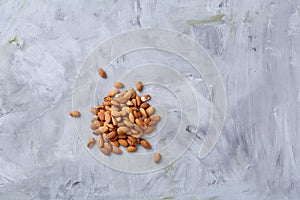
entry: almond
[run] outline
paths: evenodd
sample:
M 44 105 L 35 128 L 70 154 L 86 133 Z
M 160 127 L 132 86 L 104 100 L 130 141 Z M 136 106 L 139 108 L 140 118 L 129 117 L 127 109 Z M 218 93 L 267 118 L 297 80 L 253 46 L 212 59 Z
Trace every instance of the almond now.
M 154 156 L 154 162 L 157 163 L 160 161 L 161 157 L 160 153 L 155 153 Z
M 102 148 L 104 143 L 102 135 L 99 135 L 97 139 L 97 144 L 99 148 Z
M 132 99 L 136 97 L 136 92 L 133 90 L 131 97 Z
M 111 106 L 111 102 L 105 102 L 102 104 L 106 107 L 105 108 L 109 108 L 106 106 Z M 108 109 L 106 109 L 106 110 L 107 110 Z
M 142 83 L 140 82 L 142 81 L 137 81 L 136 84 L 136 88 L 140 93 L 142 91 L 143 87 Z
M 132 101 L 134 107 L 138 106 L 137 105 L 136 99 L 132 99 L 131 101 Z
M 151 115 L 150 117 L 151 121 L 159 121 L 160 120 L 160 116 L 156 115 Z
M 143 136 L 145 134 L 142 132 L 137 134 L 133 134 L 130 136 L 137 138 L 139 138 Z
M 92 148 L 93 147 L 95 143 L 95 139 L 93 138 L 89 138 L 87 145 L 88 148 Z
M 152 148 L 151 147 L 148 141 L 147 141 L 143 139 L 139 141 L 141 142 L 140 143 L 144 148 L 148 149 Z
M 121 126 L 116 130 L 119 132 L 127 133 L 129 130 L 129 128 L 125 126 Z
M 155 127 L 154 126 L 150 126 L 148 127 L 144 130 L 145 135 L 146 134 L 148 134 L 154 131 L 155 129 Z M 150 123 L 151 123 L 151 122 L 150 121 Z
M 112 98 L 110 97 L 106 97 L 108 96 L 104 97 L 104 101 L 107 102 L 111 102 Z
M 98 111 L 98 115 L 99 119 L 103 121 L 104 119 L 105 121 L 105 115 L 102 109 L 99 113 Z
M 117 124 L 117 119 L 116 121 L 115 117 L 111 116 L 113 117 L 111 117 L 113 125 L 116 126 Z
M 100 126 L 100 122 L 98 121 L 93 121 L 90 127 L 92 130 L 95 130 L 99 128 Z
M 97 129 L 95 130 L 94 130 L 93 134 L 98 136 L 99 135 L 103 133 L 99 130 Z
M 98 69 L 98 73 L 102 78 L 106 78 L 107 77 L 105 71 L 101 68 Z
M 135 118 L 135 122 L 138 126 L 143 127 L 144 125 L 143 120 L 141 118 L 137 118 L 136 120 Z
M 127 141 L 124 139 L 119 139 L 118 141 L 121 146 L 127 147 L 128 145 Z
M 145 102 L 151 99 L 151 96 L 149 94 L 145 94 L 147 95 L 144 95 L 141 97 L 141 101 L 144 102 Z
M 126 151 L 129 152 L 135 152 L 137 148 L 135 147 L 137 146 L 130 146 L 126 148 Z
M 134 124 L 134 128 L 137 132 L 138 130 L 138 134 L 139 133 L 143 132 L 143 129 L 139 126 L 136 124 Z M 133 133 L 133 130 L 132 131 Z
M 128 127 L 132 127 L 133 125 L 133 123 L 132 122 L 128 120 L 124 120 L 124 124 Z
M 114 89 L 110 91 L 107 95 L 108 97 L 112 97 L 119 93 L 120 91 L 118 89 Z
M 115 100 L 111 100 L 111 104 L 115 106 L 120 106 L 119 102 L 118 102 Z
M 114 147 L 115 146 L 119 147 L 119 142 L 117 141 L 111 141 L 111 143 Z
M 120 88 L 124 88 L 124 84 L 121 82 L 114 82 L 114 84 L 113 84 L 115 88 L 122 89 Z
M 147 108 L 146 111 L 149 116 L 153 114 L 155 110 L 153 106 L 151 106 Z
M 129 140 L 134 143 L 134 144 L 138 142 L 137 139 L 131 136 L 128 136 L 128 140 Z
M 140 106 L 141 104 L 141 97 L 137 95 L 136 96 L 135 100 L 136 98 L 136 102 L 137 106 Z
M 118 135 L 118 139 L 126 139 L 127 137 L 127 135 Z
M 142 103 L 140 106 L 141 108 L 146 109 L 150 106 L 149 103 L 145 102 L 146 103 Z
M 102 126 L 97 129 L 99 130 L 103 133 L 107 132 L 108 131 L 108 127 L 104 126 Z
M 110 140 L 110 139 L 114 138 L 117 134 L 116 131 L 111 131 L 110 133 L 106 135 L 106 139 Z
M 91 121 L 91 122 L 96 121 L 98 121 L 98 117 L 96 116 L 92 118 Z
M 98 112 L 97 109 L 92 107 L 91 109 L 90 107 L 90 112 L 95 115 L 97 115 Z
M 112 116 L 117 117 L 121 117 L 122 115 L 120 112 L 116 111 L 112 111 L 111 114 Z
M 138 108 L 136 107 L 131 107 L 131 110 L 134 111 L 138 111 Z
M 126 104 L 128 106 L 133 106 L 133 105 L 132 101 L 128 100 Z
M 154 126 L 159 122 L 157 121 L 153 120 L 155 121 L 150 121 L 148 125 L 150 126 Z
M 105 148 L 100 148 L 101 152 L 106 155 L 109 155 L 110 154 L 110 150 L 109 150 Z
M 147 118 L 148 116 L 147 112 L 144 110 L 146 109 L 140 108 L 140 112 L 144 118 Z M 150 108 L 151 108 L 151 107 L 150 106 Z M 147 110 L 148 110 L 148 109 L 147 108 Z
M 104 148 L 108 149 L 110 152 L 112 149 L 111 145 L 107 142 L 104 142 Z
M 111 117 L 110 113 L 105 113 L 105 121 L 106 123 L 110 123 L 111 119 Z
M 112 152 L 116 154 L 121 154 L 122 152 L 122 150 L 118 147 L 113 145 L 112 148 Z
M 127 139 L 127 141 L 129 145 L 130 146 L 135 145 L 131 140 Z
M 133 114 L 131 113 L 129 113 L 129 119 L 133 124 L 135 121 L 135 119 Z
M 74 110 L 69 113 L 70 115 L 70 116 L 74 117 L 78 118 L 76 117 L 80 117 L 80 115 L 81 115 L 79 111 Z
M 148 118 L 144 119 L 144 123 L 147 127 L 148 126 L 151 120 L 149 119 L 151 118 Z

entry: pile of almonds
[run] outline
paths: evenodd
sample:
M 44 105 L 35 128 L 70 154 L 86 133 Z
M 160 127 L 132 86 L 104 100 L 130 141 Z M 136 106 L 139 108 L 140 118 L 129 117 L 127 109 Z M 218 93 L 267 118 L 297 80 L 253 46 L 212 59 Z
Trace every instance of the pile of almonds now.
M 156 125 L 160 120 L 160 116 L 154 114 L 155 108 L 149 104 L 149 101 L 152 97 L 148 94 L 140 96 L 137 92 L 142 92 L 143 86 L 141 82 L 137 80 L 136 85 L 136 91 L 131 87 L 123 92 L 119 91 L 125 87 L 123 83 L 119 82 L 114 82 L 114 88 L 104 98 L 102 103 L 94 108 L 90 108 L 91 113 L 95 116 L 91 120 L 90 128 L 93 130 L 93 134 L 97 136 L 97 145 L 102 153 L 109 156 L 111 152 L 118 154 L 123 153 L 119 146 L 123 146 L 127 152 L 134 152 L 137 150 L 137 146 L 140 145 L 147 149 L 152 148 L 148 141 L 142 138 L 144 134 L 148 134 L 154 131 Z M 87 148 L 92 148 L 96 142 L 94 138 L 90 138 L 87 144 Z M 99 68 L 98 73 L 102 78 L 106 78 L 106 74 L 103 69 Z M 79 117 L 80 113 L 77 111 L 73 111 L 69 113 L 73 117 Z M 155 162 L 158 163 L 160 159 L 160 154 L 156 154 L 154 157 Z

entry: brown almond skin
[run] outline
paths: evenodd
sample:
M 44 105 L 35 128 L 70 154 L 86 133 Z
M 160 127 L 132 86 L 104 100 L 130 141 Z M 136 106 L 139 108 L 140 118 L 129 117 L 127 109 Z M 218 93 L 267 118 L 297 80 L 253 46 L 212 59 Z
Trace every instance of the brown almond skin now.
M 129 152 L 135 152 L 137 148 L 135 147 L 137 146 L 130 146 L 126 148 L 126 151 Z
M 151 99 L 151 96 L 148 94 L 146 94 L 142 96 L 141 99 L 142 102 L 145 102 Z
M 99 135 L 97 139 L 97 144 L 99 148 L 102 148 L 104 143 L 102 135 Z
M 124 139 L 119 139 L 118 141 L 121 146 L 126 147 L 128 146 L 128 142 Z
M 151 126 L 147 127 L 144 131 L 145 134 L 149 134 L 155 130 L 155 127 Z M 151 122 L 150 121 L 150 123 L 151 123 Z
M 140 106 L 141 108 L 146 109 L 150 106 L 149 103 L 145 102 L 146 103 L 142 103 Z
M 106 135 L 106 139 L 110 140 L 110 139 L 114 138 L 117 134 L 116 131 L 111 131 L 110 133 Z
M 93 147 L 95 143 L 95 139 L 93 138 L 89 138 L 87 145 L 88 148 L 92 148 Z
M 143 87 L 142 82 L 141 81 L 137 81 L 136 84 L 136 88 L 140 93 L 142 91 Z
M 160 153 L 155 153 L 154 156 L 154 161 L 155 163 L 159 163 L 160 159 L 161 161 L 161 157 Z
M 147 141 L 143 139 L 139 141 L 141 142 L 140 143 L 144 148 L 149 149 L 151 148 L 151 146 L 148 141 Z
M 104 142 L 104 148 L 105 148 L 111 151 L 112 150 L 112 146 L 107 142 Z
M 102 78 L 106 78 L 107 77 L 105 71 L 101 68 L 98 69 L 98 73 Z
M 151 106 L 147 108 L 146 111 L 149 116 L 153 114 L 155 111 L 154 107 Z
M 110 150 L 109 150 L 105 148 L 100 148 L 101 152 L 105 155 L 110 155 Z
M 117 141 L 111 141 L 111 143 L 114 147 L 115 146 L 119 147 L 119 142 Z
M 136 144 L 131 141 L 132 140 L 127 139 L 127 141 L 130 146 L 134 145 Z
M 160 116 L 158 115 L 151 115 L 150 117 L 151 121 L 160 121 Z
M 116 154 L 121 154 L 122 152 L 122 150 L 118 147 L 113 145 L 112 148 L 112 152 Z
M 115 88 L 121 89 L 125 87 L 123 83 L 121 82 L 114 82 L 114 84 L 113 84 Z
M 144 125 L 143 120 L 141 118 L 137 118 L 136 120 L 135 118 L 135 122 L 138 126 L 143 127 Z
M 142 102 L 141 101 L 141 97 L 137 95 L 136 96 L 136 102 L 137 106 L 140 106 Z
M 147 119 L 148 115 L 145 109 L 141 108 L 140 107 L 140 112 L 145 119 L 146 117 Z M 147 110 L 148 110 L 148 109 L 147 108 Z
M 151 121 L 150 118 L 146 118 L 145 120 L 144 118 L 144 123 L 147 127 Z
M 90 112 L 95 115 L 97 115 L 98 112 L 97 109 L 92 107 L 91 109 L 90 107 Z
M 104 119 L 105 121 L 105 116 L 104 112 L 100 112 L 102 111 L 98 112 L 98 115 L 99 119 L 103 121 Z
M 74 110 L 69 113 L 71 117 L 75 117 L 76 118 L 81 116 L 80 112 L 75 110 Z

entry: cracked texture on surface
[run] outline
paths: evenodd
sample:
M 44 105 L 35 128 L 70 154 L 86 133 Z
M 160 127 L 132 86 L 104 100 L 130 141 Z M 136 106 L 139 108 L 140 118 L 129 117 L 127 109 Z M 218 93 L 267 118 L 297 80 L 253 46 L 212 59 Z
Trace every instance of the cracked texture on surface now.
M 11 1 L 0 1 L 0 195 L 0 199 L 178 199 L 297 199 L 300 194 L 299 126 L 300 100 L 299 88 L 300 66 L 300 2 L 295 0 L 280 1 L 276 0 L 235 1 L 215 0 L 211 1 L 199 0 L 175 1 L 139 0 L 119 1 Z M 200 146 L 194 145 L 177 161 L 163 170 L 146 174 L 127 174 L 105 167 L 89 156 L 75 133 L 74 125 L 68 114 L 71 108 L 71 97 L 77 71 L 82 61 L 98 43 L 111 36 L 131 29 L 144 27 L 168 28 L 187 34 L 204 47 L 213 58 L 220 70 L 225 84 L 228 101 L 227 116 L 223 133 L 215 148 L 206 158 L 201 160 L 196 157 Z M 204 133 L 199 129 L 196 141 L 201 139 Z

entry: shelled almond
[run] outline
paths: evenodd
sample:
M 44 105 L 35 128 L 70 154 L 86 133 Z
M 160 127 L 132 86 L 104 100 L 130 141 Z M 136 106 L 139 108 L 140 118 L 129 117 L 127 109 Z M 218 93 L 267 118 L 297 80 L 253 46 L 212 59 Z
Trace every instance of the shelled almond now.
M 156 109 L 148 103 L 151 98 L 150 94 L 147 94 L 141 96 L 131 87 L 123 92 L 118 89 L 124 89 L 125 85 L 121 82 L 114 82 L 113 86 L 115 89 L 110 90 L 104 98 L 102 103 L 94 107 L 90 108 L 90 112 L 94 115 L 91 120 L 90 128 L 93 130 L 93 134 L 98 137 L 96 141 L 94 138 L 89 138 L 87 145 L 88 148 L 92 148 L 96 144 L 100 150 L 105 155 L 110 155 L 111 152 L 115 154 L 121 154 L 124 147 L 126 151 L 131 153 L 137 151 L 138 144 L 142 146 L 146 149 L 150 149 L 151 145 L 147 140 L 142 138 L 144 134 L 148 134 L 154 131 L 156 125 L 160 120 L 160 116 L 154 114 Z M 143 84 L 138 80 L 136 83 L 136 91 L 141 92 L 143 88 Z M 102 78 L 106 78 L 106 74 L 102 68 L 98 68 L 98 73 Z M 80 112 L 74 110 L 69 113 L 73 117 L 80 117 Z M 155 162 L 159 161 L 161 155 L 155 155 Z

